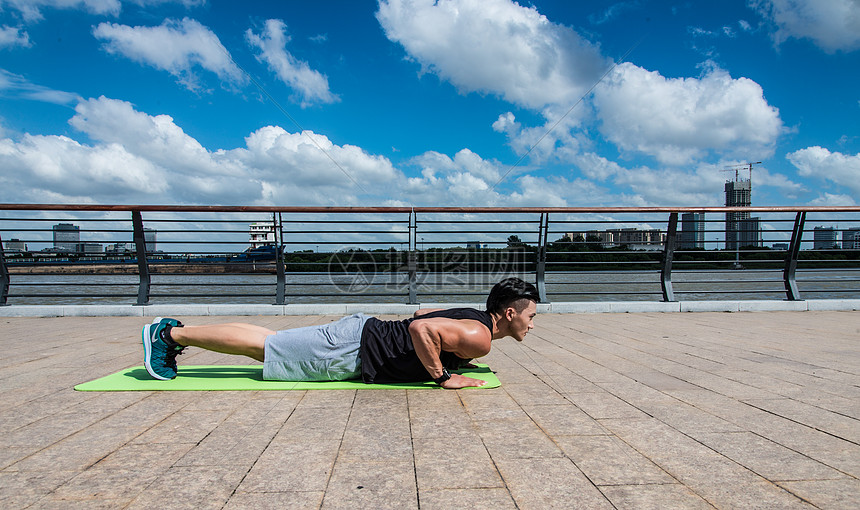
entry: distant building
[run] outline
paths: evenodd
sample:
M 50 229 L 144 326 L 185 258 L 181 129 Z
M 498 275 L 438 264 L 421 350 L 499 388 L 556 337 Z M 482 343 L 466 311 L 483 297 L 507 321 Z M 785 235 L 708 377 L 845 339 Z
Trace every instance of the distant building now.
M 772 245 L 772 249 L 776 250 L 787 251 L 789 248 L 789 243 L 775 243 Z
M 860 228 L 851 228 L 842 231 L 842 249 L 860 250 Z
M 144 235 L 145 251 L 148 253 L 155 253 L 157 250 L 157 230 L 149 228 L 144 228 Z
M 24 242 L 18 239 L 11 239 L 4 243 L 6 252 L 28 252 L 27 246 Z
M 85 242 L 83 243 L 79 243 L 76 245 L 75 252 L 79 254 L 89 255 L 90 254 L 99 254 L 104 253 L 104 249 L 102 244 L 89 242 Z
M 737 233 L 737 243 L 739 247 L 762 247 L 763 245 L 761 230 L 761 222 L 759 217 L 753 217 L 742 220 L 737 223 L 738 228 Z
M 704 249 L 705 221 L 705 217 L 704 213 L 683 213 L 681 216 L 681 229 L 679 241 L 679 249 Z
M 128 243 L 116 243 L 114 244 L 110 244 L 105 247 L 105 252 L 108 254 L 123 254 L 134 251 L 132 244 Z
M 53 247 L 55 251 L 75 252 L 80 241 L 80 227 L 73 224 L 65 223 L 61 223 L 53 226 Z
M 632 250 L 648 250 L 652 251 L 662 249 L 666 237 L 665 233 L 658 229 L 641 230 L 634 228 L 623 228 L 619 229 L 608 229 L 604 231 L 592 231 L 567 233 L 566 236 L 572 241 L 580 237 L 587 242 L 592 242 L 596 241 L 606 248 L 625 246 Z
M 471 241 L 466 243 L 466 248 L 469 249 L 484 249 L 488 247 L 487 243 L 485 243 L 478 241 Z
M 725 215 L 726 250 L 736 250 L 742 247 L 762 247 L 762 241 L 759 217 L 751 217 L 749 212 L 730 212 Z M 726 207 L 751 207 L 751 180 L 746 180 L 726 181 L 725 185 Z
M 832 227 L 816 226 L 813 231 L 813 246 L 815 250 L 824 250 L 838 248 L 837 237 L 837 231 Z
M 271 222 L 258 222 L 250 225 L 249 235 L 251 248 L 254 249 L 264 246 L 273 246 L 276 244 L 275 233 L 275 225 Z

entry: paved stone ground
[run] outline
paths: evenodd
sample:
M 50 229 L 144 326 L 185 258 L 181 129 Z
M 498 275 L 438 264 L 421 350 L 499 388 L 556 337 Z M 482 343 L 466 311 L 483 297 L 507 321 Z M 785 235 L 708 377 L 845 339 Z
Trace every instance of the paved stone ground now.
M 860 312 L 760 312 L 750 313 L 545 314 L 536 318 L 537 328 L 521 345 L 509 339 L 498 341 L 485 361 L 497 371 L 503 387 L 490 390 L 431 390 L 267 392 L 143 392 L 87 393 L 74 391 L 72 386 L 140 363 L 139 330 L 147 318 L 0 318 L 0 508 L 348 508 L 437 509 L 654 508 L 860 508 Z M 336 319 L 328 316 L 239 318 L 278 330 Z M 180 357 L 180 364 L 236 364 L 240 359 L 196 350 Z M 230 317 L 182 318 L 188 323 L 215 323 Z

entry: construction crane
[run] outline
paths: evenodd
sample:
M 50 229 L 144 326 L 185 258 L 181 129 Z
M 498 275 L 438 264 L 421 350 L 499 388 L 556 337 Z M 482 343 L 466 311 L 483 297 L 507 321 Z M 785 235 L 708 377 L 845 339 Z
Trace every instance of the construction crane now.
M 751 178 L 753 167 L 753 165 L 761 164 L 761 162 L 749 162 L 751 163 L 746 163 L 729 166 L 720 171 L 726 172 L 735 171 L 735 181 L 737 182 L 739 179 L 739 172 L 744 169 L 748 169 L 749 173 L 749 178 L 751 182 Z

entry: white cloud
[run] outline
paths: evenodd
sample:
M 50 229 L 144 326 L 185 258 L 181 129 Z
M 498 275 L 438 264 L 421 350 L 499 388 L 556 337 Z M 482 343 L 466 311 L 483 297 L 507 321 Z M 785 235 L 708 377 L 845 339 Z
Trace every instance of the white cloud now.
M 16 27 L 10 27 L 5 25 L 0 28 L 0 48 L 19 46 L 22 47 L 31 47 L 32 45 L 29 39 L 28 33 Z
M 773 153 L 775 141 L 783 128 L 777 109 L 769 105 L 764 98 L 762 88 L 755 82 L 745 78 L 734 79 L 726 72 L 711 65 L 701 78 L 665 78 L 660 73 L 646 70 L 630 63 L 623 63 L 595 91 L 594 99 L 604 136 L 623 150 L 649 154 L 662 163 L 676 165 L 686 164 L 711 152 L 726 156 L 765 158 Z
M 75 109 L 76 114 L 69 122 L 73 127 L 86 134 L 92 139 L 105 144 L 117 144 L 134 154 L 145 157 L 159 166 L 188 173 L 194 173 L 212 157 L 202 145 L 176 125 L 171 117 L 166 115 L 151 116 L 145 113 L 137 111 L 130 103 L 101 97 L 96 99 L 90 99 L 79 103 Z
M 61 9 L 82 9 L 94 14 L 117 16 L 121 9 L 121 4 L 119 0 L 0 0 L 0 7 L 7 6 L 19 12 L 24 20 L 30 22 L 37 21 L 43 19 L 42 9 L 48 8 Z
M 118 16 L 122 8 L 122 2 L 118 0 L 0 0 L 0 9 L 7 6 L 18 12 L 25 21 L 34 22 L 43 19 L 42 9 L 80 10 L 84 10 L 92 14 Z M 207 0 L 125 0 L 126 3 L 132 3 L 142 7 L 156 6 L 168 3 L 179 3 L 188 8 L 205 4 Z
M 602 135 L 629 156 L 650 155 L 663 164 L 682 165 L 706 157 L 768 157 L 773 153 L 777 137 L 784 131 L 778 110 L 766 103 L 761 86 L 748 78 L 734 78 L 708 61 L 701 77 L 670 79 L 627 62 L 620 65 L 595 88 L 593 98 L 577 104 L 584 93 L 595 84 L 612 62 L 601 55 L 598 45 L 588 42 L 571 28 L 551 22 L 537 11 L 507 0 L 381 0 L 377 16 L 389 39 L 402 45 L 410 57 L 420 63 L 425 71 L 436 73 L 465 92 L 493 92 L 508 101 L 540 113 L 546 119 L 544 125 L 522 126 L 510 111 L 499 116 L 491 128 L 506 135 L 516 154 L 527 154 L 534 164 L 554 159 L 569 163 L 594 143 L 589 123 L 596 119 Z M 724 31 L 735 35 L 733 27 Z
M 413 159 L 412 164 L 420 167 L 424 176 L 434 176 L 440 173 L 446 175 L 469 174 L 485 182 L 482 186 L 488 188 L 500 178 L 499 164 L 485 160 L 469 149 L 462 149 L 456 153 L 453 159 L 443 154 L 433 151 L 429 151 Z
M 818 146 L 813 146 L 790 153 L 786 157 L 797 169 L 800 176 L 809 176 L 834 183 L 850 194 L 856 199 L 860 199 L 860 159 L 860 153 L 852 156 L 836 152 L 832 152 L 825 148 Z
M 809 205 L 814 206 L 828 206 L 832 207 L 851 206 L 857 205 L 856 201 L 851 196 L 842 194 L 833 194 L 825 192 L 809 202 Z
M 400 175 L 386 158 L 369 154 L 358 147 L 349 145 L 336 146 L 326 136 L 307 131 L 300 133 L 291 133 L 278 126 L 266 126 L 250 134 L 246 139 L 247 151 L 243 152 L 242 161 L 266 178 L 301 190 L 309 187 L 357 191 L 353 180 L 366 190 L 400 179 Z M 335 203 L 338 197 L 330 197 Z
M 143 158 L 131 154 L 119 145 L 107 144 L 94 147 L 83 145 L 65 136 L 48 136 L 26 135 L 18 143 L 9 139 L 0 140 L 0 160 L 6 171 L 7 185 L 2 193 L 4 201 L 24 202 L 31 201 L 40 202 L 42 193 L 52 193 L 57 200 L 63 202 L 72 197 L 88 196 L 91 200 L 113 202 L 129 192 L 158 192 L 166 190 L 167 172 Z
M 382 0 L 376 15 L 389 39 L 402 45 L 410 57 L 421 64 L 424 72 L 432 72 L 451 82 L 463 92 L 485 92 L 499 95 L 509 102 L 536 109 L 548 104 L 570 104 L 578 99 L 610 65 L 600 54 L 598 46 L 586 40 L 570 28 L 553 23 L 533 8 L 527 8 L 506 0 Z
M 287 85 L 296 91 L 302 106 L 306 106 L 317 103 L 334 103 L 340 99 L 330 91 L 327 77 L 319 72 L 311 69 L 307 62 L 298 60 L 286 50 L 286 44 L 290 41 L 290 37 L 285 33 L 287 28 L 282 20 L 270 19 L 265 22 L 265 27 L 262 33 L 258 35 L 249 29 L 246 33 L 246 39 L 251 46 L 259 50 L 258 61 L 267 63 L 270 69 Z
M 69 124 L 94 140 L 92 145 L 82 144 L 68 137 L 24 135 L 20 140 L 0 139 L 0 167 L 7 168 L 0 191 L 0 201 L 44 201 L 38 197 L 49 193 L 60 202 L 74 201 L 77 196 L 88 195 L 99 203 L 171 203 L 344 205 L 357 202 L 357 197 L 366 191 L 368 195 L 396 194 L 405 179 L 385 157 L 369 154 L 355 146 L 333 144 L 324 136 L 309 132 L 290 133 L 279 127 L 269 126 L 258 129 L 246 138 L 246 147 L 210 150 L 190 136 L 167 115 L 151 115 L 138 111 L 128 102 L 101 97 L 80 102 Z
M 775 44 L 779 45 L 790 38 L 809 39 L 826 52 L 845 51 L 852 51 L 860 48 L 860 1 L 856 0 L 750 0 L 750 5 L 765 18 L 774 24 L 776 28 L 772 35 Z
M 212 31 L 195 20 L 188 18 L 179 21 L 168 19 L 159 26 L 150 27 L 140 26 L 134 27 L 112 23 L 101 23 L 92 31 L 95 37 L 105 41 L 104 47 L 107 52 L 121 55 L 133 60 L 168 72 L 178 78 L 179 82 L 192 90 L 201 89 L 194 69 L 200 67 L 214 73 L 224 82 L 231 84 L 241 84 L 247 80 L 241 71 L 233 62 L 227 50 Z
M 77 94 L 56 90 L 29 82 L 25 77 L 0 69 L 0 94 L 5 95 L 11 95 L 26 99 L 63 105 L 73 104 L 81 99 Z

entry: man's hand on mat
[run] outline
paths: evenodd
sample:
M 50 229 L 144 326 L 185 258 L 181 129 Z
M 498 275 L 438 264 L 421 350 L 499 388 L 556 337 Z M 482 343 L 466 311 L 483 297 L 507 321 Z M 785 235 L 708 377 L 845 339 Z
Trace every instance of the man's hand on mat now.
M 487 381 L 472 378 L 458 374 L 451 374 L 451 378 L 442 383 L 441 386 L 446 389 L 456 389 L 468 387 L 477 387 L 485 385 Z

